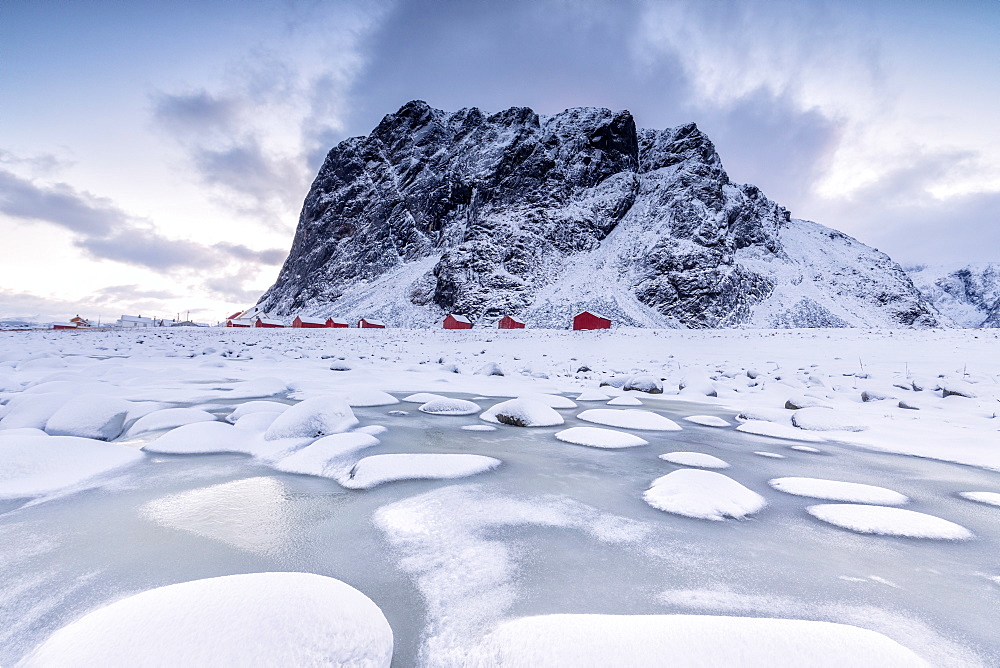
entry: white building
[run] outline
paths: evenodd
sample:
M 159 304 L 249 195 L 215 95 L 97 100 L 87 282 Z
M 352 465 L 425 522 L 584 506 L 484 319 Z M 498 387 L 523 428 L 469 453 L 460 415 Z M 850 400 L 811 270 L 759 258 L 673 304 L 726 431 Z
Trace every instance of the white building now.
M 134 316 L 122 315 L 115 323 L 115 327 L 125 328 L 148 327 L 156 326 L 154 319 L 140 316 Z

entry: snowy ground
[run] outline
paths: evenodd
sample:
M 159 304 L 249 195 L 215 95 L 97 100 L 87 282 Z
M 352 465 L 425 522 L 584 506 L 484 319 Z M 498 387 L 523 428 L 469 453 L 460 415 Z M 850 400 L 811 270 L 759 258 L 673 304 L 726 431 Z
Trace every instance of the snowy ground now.
M 746 656 L 762 665 L 786 665 L 824 665 L 809 647 L 824 643 L 841 664 L 909 665 L 914 653 L 933 665 L 1000 665 L 995 612 L 1000 601 L 1000 417 L 1000 331 L 913 331 L 814 330 L 740 331 L 618 330 L 608 332 L 381 330 L 180 330 L 138 332 L 10 332 L 0 338 L 0 664 L 44 665 L 44 656 L 69 655 L 94 656 L 65 642 L 143 643 L 142 628 L 113 636 L 71 625 L 138 611 L 169 622 L 174 615 L 148 612 L 167 595 L 133 596 L 168 585 L 204 580 L 195 591 L 210 591 L 216 577 L 244 573 L 305 572 L 340 580 L 376 604 L 391 627 L 394 665 L 560 665 L 560 651 L 599 659 L 650 644 L 646 664 L 709 665 L 726 656 Z M 378 666 L 387 643 L 382 628 L 367 627 L 344 606 L 358 631 L 337 636 L 304 614 L 297 634 L 268 636 L 268 643 L 333 643 L 329 656 L 364 656 Z M 712 637 L 712 643 L 648 644 L 645 637 Z M 578 630 L 562 651 L 547 636 Z M 176 628 L 178 643 L 208 642 Z M 170 627 L 157 629 L 156 643 L 170 643 Z M 747 617 L 783 620 L 749 627 Z M 294 649 L 277 646 L 273 656 L 294 656 Z

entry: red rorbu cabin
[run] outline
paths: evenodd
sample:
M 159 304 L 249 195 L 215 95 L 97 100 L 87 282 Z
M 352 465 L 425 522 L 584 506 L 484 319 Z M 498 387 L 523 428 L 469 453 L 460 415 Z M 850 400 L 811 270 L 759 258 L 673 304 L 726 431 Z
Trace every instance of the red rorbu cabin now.
M 247 327 L 251 327 L 251 325 L 245 322 L 228 319 L 227 322 L 226 327 L 237 327 L 242 328 Z
M 525 328 L 525 323 L 518 320 L 510 316 L 505 316 L 498 322 L 498 329 L 521 329 Z
M 319 318 L 296 316 L 292 323 L 292 328 L 324 328 L 328 326 L 326 320 Z
M 443 320 L 443 329 L 471 329 L 473 326 L 470 320 L 464 316 L 450 314 Z
M 606 329 L 610 329 L 611 325 L 610 319 L 605 318 L 587 311 L 584 311 L 575 316 L 573 320 L 573 330 L 583 330 Z
M 330 317 L 325 322 L 325 326 L 329 328 L 349 328 L 349 323 L 345 320 L 341 320 Z
M 283 328 L 287 326 L 281 321 L 274 319 L 266 319 L 258 317 L 254 323 L 254 327 L 261 328 Z
M 371 320 L 365 318 L 359 319 L 358 326 L 360 328 L 385 328 L 385 324 L 379 321 Z

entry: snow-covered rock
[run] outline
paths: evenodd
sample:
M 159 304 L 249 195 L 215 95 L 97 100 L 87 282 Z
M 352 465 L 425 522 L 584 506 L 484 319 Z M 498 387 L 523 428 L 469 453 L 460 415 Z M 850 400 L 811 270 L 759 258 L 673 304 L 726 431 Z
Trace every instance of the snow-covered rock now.
M 576 401 L 606 401 L 610 399 L 608 395 L 600 391 L 592 389 L 582 391 L 576 398 Z
M 246 415 L 251 413 L 262 412 L 281 413 L 288 409 L 291 405 L 280 402 L 263 400 L 256 400 L 243 403 L 237 406 L 225 419 L 231 423 L 234 423 Z
M 607 402 L 607 405 L 612 406 L 642 406 L 643 404 L 641 400 L 633 396 L 627 395 L 621 395 L 623 396 L 616 397 Z
M 307 446 L 279 460 L 274 464 L 274 468 L 286 472 L 327 477 L 336 477 L 349 470 L 354 463 L 352 457 L 362 450 L 379 445 L 380 441 L 373 435 L 355 432 L 333 434 L 319 439 Z
M 968 500 L 989 505 L 1000 507 L 1000 493 L 996 492 L 960 492 L 959 496 Z
M 628 379 L 623 386 L 622 389 L 626 391 L 633 390 L 653 394 L 661 394 L 663 391 L 663 382 L 658 378 L 649 374 L 636 374 Z
M 381 610 L 364 594 L 337 579 L 309 573 L 277 572 L 233 575 L 181 583 L 145 591 L 100 608 L 57 631 L 20 664 L 26 668 L 49 666 L 104 666 L 110 668 L 138 666 L 241 666 L 318 665 L 388 668 L 393 652 L 393 633 Z
M 63 392 L 52 392 L 50 393 L 21 393 L 14 396 L 7 404 L 0 423 L 0 430 L 20 428 L 31 428 L 44 429 L 49 418 L 60 408 L 65 404 L 75 398 L 74 394 Z
M 858 432 L 869 428 L 856 414 L 850 413 L 841 409 L 816 406 L 798 409 L 792 414 L 791 423 L 797 428 L 809 431 L 845 431 Z
M 144 446 L 143 451 L 172 454 L 199 454 L 229 452 L 246 452 L 245 442 L 248 437 L 247 433 L 227 423 L 219 421 L 189 423 L 169 431 Z
M 518 398 L 523 398 L 543 403 L 552 408 L 559 409 L 569 409 L 576 408 L 577 404 L 571 399 L 560 395 L 541 393 L 527 393 L 522 395 Z
M 254 432 L 265 432 L 273 423 L 281 413 L 277 412 L 254 412 L 244 415 L 235 421 L 234 426 L 239 429 Z
M 437 415 L 448 415 L 455 416 L 470 415 L 480 411 L 481 407 L 474 402 L 461 399 L 442 397 L 443 398 L 434 399 L 419 406 L 418 410 L 425 413 Z
M 889 489 L 871 485 L 823 479 L 799 477 L 784 477 L 770 480 L 768 484 L 774 489 L 793 495 L 835 501 L 890 506 L 903 505 L 909 502 L 909 497 Z
M 741 432 L 776 438 L 805 441 L 822 441 L 826 439 L 813 433 L 800 429 L 777 423 L 759 420 L 748 420 L 739 425 L 736 430 Z
M 966 540 L 975 537 L 969 530 L 955 523 L 934 516 L 905 509 L 871 505 L 839 504 L 823 504 L 806 507 L 807 512 L 821 521 L 859 533 L 920 538 L 951 540 Z
M 320 396 L 306 399 L 292 406 L 278 416 L 265 433 L 265 439 L 270 440 L 286 438 L 315 438 L 349 430 L 359 422 L 347 402 L 340 398 Z
M 608 429 L 592 427 L 574 427 L 557 432 L 554 436 L 558 439 L 565 442 L 597 448 L 612 449 L 626 448 L 647 445 L 648 441 L 635 435 Z
M 485 412 L 481 414 L 480 418 L 489 422 L 499 423 L 522 427 L 539 427 L 560 425 L 564 423 L 562 416 L 547 404 L 540 401 L 527 398 L 518 398 L 496 404 Z
M 573 666 L 579 668 L 602 668 L 610 666 L 682 666 L 696 668 L 735 666 L 750 668 L 770 668 L 778 666 L 797 666 L 813 668 L 842 668 L 846 666 L 866 666 L 882 668 L 929 668 L 930 664 L 912 651 L 880 633 L 848 625 L 819 621 L 724 616 L 672 615 L 555 614 L 518 618 L 501 624 L 479 642 L 463 664 L 471 668 L 491 668 L 495 666 L 546 668 Z
M 688 374 L 681 379 L 678 383 L 678 389 L 682 394 L 689 395 L 715 397 L 717 393 L 714 383 L 707 375 L 701 374 Z
M 366 457 L 357 462 L 346 474 L 339 477 L 338 482 L 343 486 L 350 489 L 367 489 L 388 482 L 403 480 L 426 479 L 447 479 L 471 476 L 494 469 L 501 464 L 500 460 L 486 456 L 470 454 L 447 454 L 431 453 L 405 454 L 375 455 Z
M 0 438 L 0 499 L 31 498 L 82 485 L 99 475 L 131 465 L 143 459 L 143 453 L 122 445 L 72 436 L 54 436 L 26 434 L 12 434 Z
M 627 409 L 622 410 L 610 409 L 589 409 L 580 413 L 577 417 L 585 421 L 619 428 L 662 431 L 676 431 L 682 429 L 675 422 L 657 413 L 645 410 Z
M 400 402 L 397 398 L 386 392 L 380 390 L 370 389 L 360 389 L 350 392 L 347 396 L 347 403 L 352 407 L 374 407 L 398 404 Z
M 206 411 L 195 408 L 167 408 L 151 412 L 136 420 L 127 431 L 127 435 L 134 435 L 146 432 L 173 428 L 197 422 L 215 421 L 216 417 Z
M 405 402 L 418 403 L 422 404 L 439 399 L 445 398 L 443 395 L 425 392 L 419 392 L 406 396 L 401 400 Z
M 726 427 L 731 426 L 729 422 L 724 419 L 717 416 L 703 415 L 695 415 L 683 418 L 687 421 L 705 426 L 718 427 Z
M 110 397 L 98 396 L 79 396 L 62 405 L 46 422 L 45 431 L 53 436 L 76 436 L 107 441 L 117 438 L 121 433 L 131 406 L 131 402 Z
M 710 469 L 725 469 L 731 467 L 728 463 L 721 459 L 707 454 L 695 452 L 672 452 L 659 455 L 660 459 L 682 466 L 694 467 Z
M 643 494 L 643 498 L 650 506 L 667 512 L 700 519 L 721 521 L 727 517 L 738 519 L 757 512 L 768 505 L 763 497 L 723 474 L 697 469 L 679 469 L 656 479 Z

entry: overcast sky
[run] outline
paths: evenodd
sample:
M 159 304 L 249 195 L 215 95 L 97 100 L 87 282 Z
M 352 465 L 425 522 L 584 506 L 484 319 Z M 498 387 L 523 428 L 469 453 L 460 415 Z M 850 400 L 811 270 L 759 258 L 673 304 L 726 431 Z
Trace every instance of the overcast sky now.
M 888 2 L 722 1 L 658 2 L 545 0 L 350 2 L 149 0 L 145 2 L 6 0 L 0 13 L 0 316 L 116 317 L 122 313 L 169 316 L 190 310 L 193 318 L 214 322 L 254 301 L 274 279 L 291 242 L 302 200 L 327 150 L 346 137 L 368 133 L 382 117 L 414 98 L 448 111 L 473 105 L 491 113 L 515 105 L 550 114 L 575 105 L 630 109 L 640 127 L 670 127 L 694 120 L 713 139 L 732 180 L 754 184 L 798 216 L 842 230 L 906 263 L 1000 262 L 1000 3 L 996 0 L 932 0 Z

